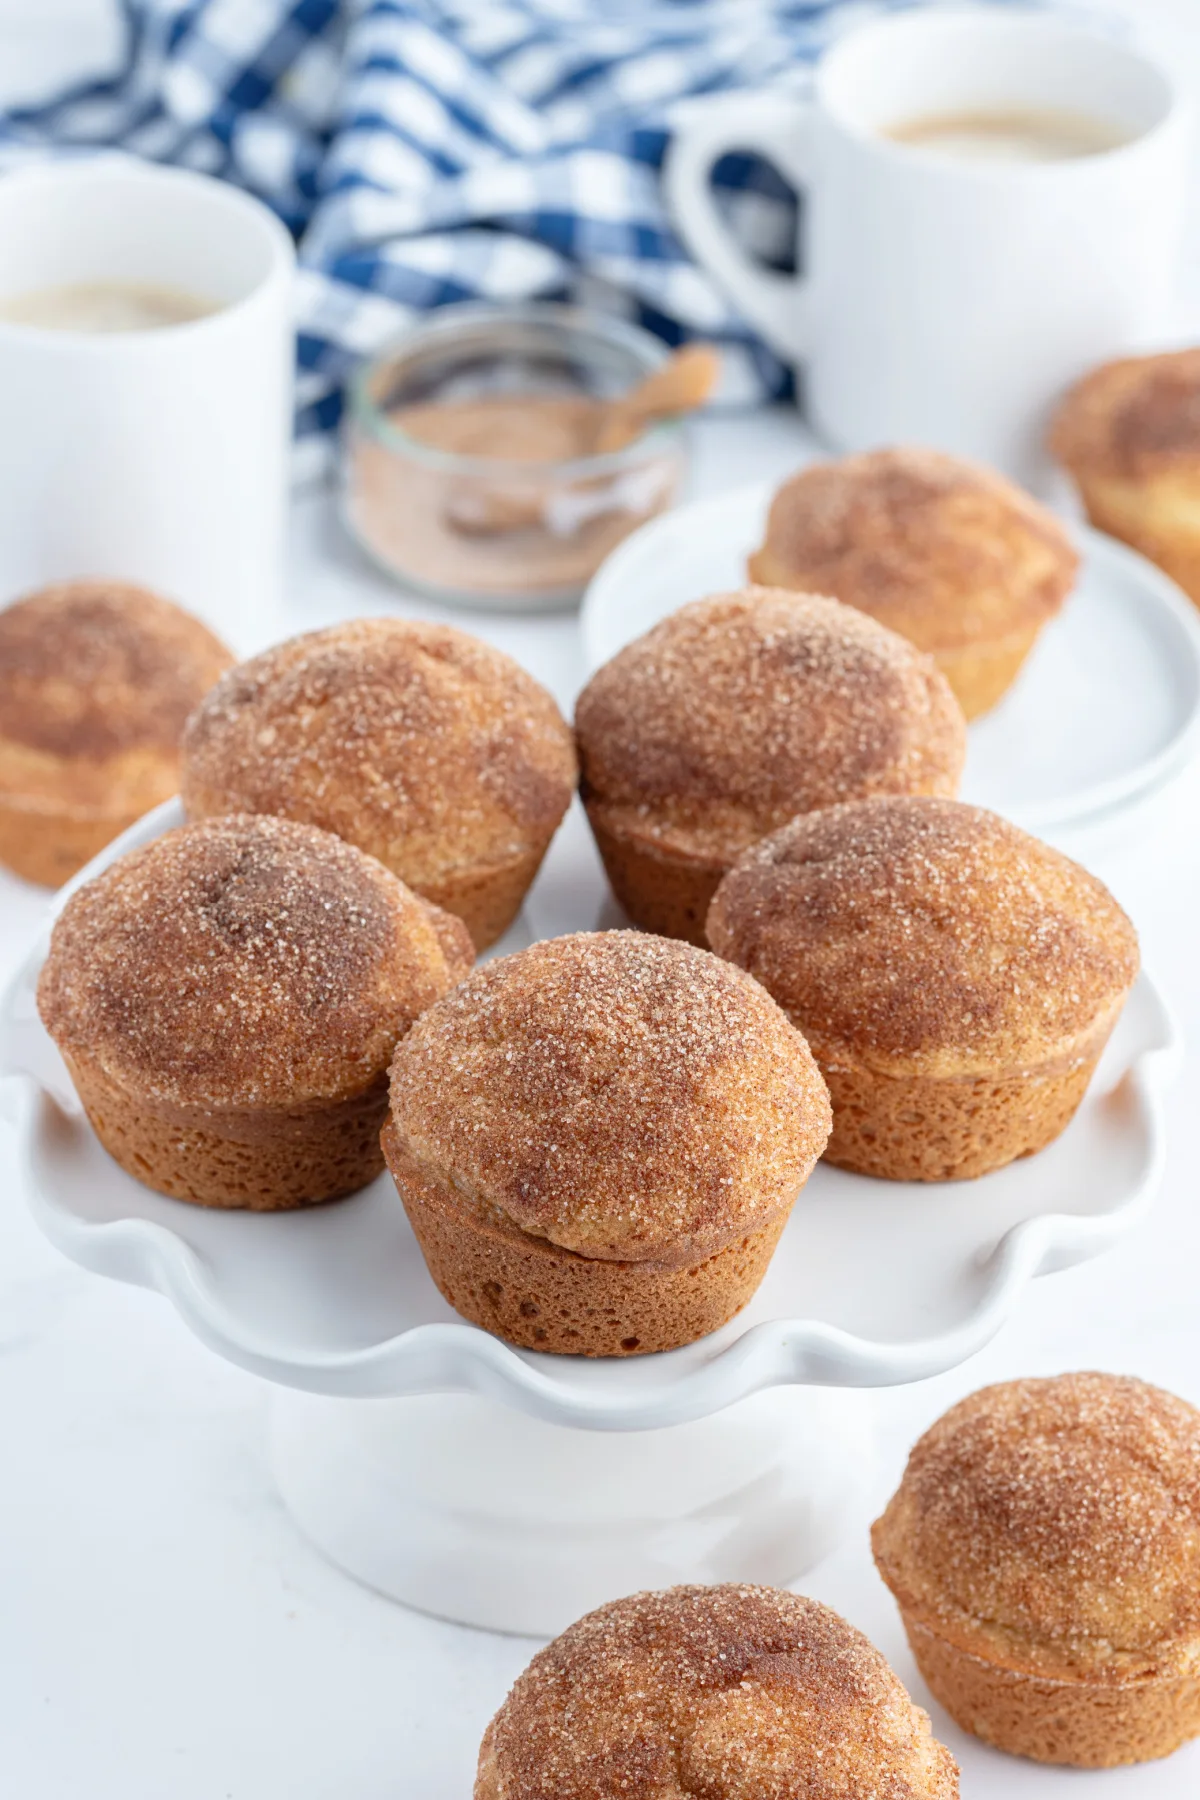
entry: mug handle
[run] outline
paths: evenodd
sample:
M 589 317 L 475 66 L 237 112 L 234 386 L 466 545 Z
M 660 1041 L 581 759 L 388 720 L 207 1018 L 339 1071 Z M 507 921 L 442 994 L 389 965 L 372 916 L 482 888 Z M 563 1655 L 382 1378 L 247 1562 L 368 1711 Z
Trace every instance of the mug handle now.
M 673 224 L 686 249 L 728 295 L 770 346 L 789 363 L 804 358 L 809 350 L 809 284 L 807 275 L 785 275 L 758 264 L 740 248 L 716 208 L 711 187 L 712 170 L 721 157 L 732 150 L 754 151 L 779 168 L 799 190 L 805 188 L 812 177 L 807 128 L 812 104 L 800 96 L 769 90 L 722 93 L 691 102 L 672 135 L 663 167 L 663 192 Z

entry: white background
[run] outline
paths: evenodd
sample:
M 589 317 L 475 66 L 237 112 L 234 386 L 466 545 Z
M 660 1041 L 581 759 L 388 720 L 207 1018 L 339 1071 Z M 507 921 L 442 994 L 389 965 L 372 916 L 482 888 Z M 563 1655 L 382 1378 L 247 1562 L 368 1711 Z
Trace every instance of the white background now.
M 203 1351 L 156 1297 L 91 1278 L 59 1259 L 35 1233 L 19 1201 L 9 1139 L 0 1133 L 0 1794 L 39 1800 L 468 1800 L 479 1735 L 533 1646 L 423 1619 L 357 1588 L 306 1547 L 276 1500 L 263 1458 L 264 1388 Z M 1200 1152 L 1194 1140 L 1200 1058 L 1192 1052 L 1172 1103 L 1170 1176 L 1151 1223 L 1109 1258 L 1036 1284 L 1019 1316 L 984 1354 L 946 1378 L 878 1397 L 881 1455 L 877 1501 L 894 1487 L 910 1440 L 956 1396 L 992 1379 L 1088 1366 L 1131 1371 L 1200 1402 Z M 1190 1038 L 1200 1046 L 1200 837 L 1196 783 L 1177 798 L 1175 823 L 1126 863 L 1119 886 Z M 1006 1760 L 965 1738 L 933 1707 L 935 1727 L 961 1758 L 966 1800 L 1188 1800 L 1200 1794 L 1200 1745 L 1154 1767 L 1086 1776 Z M 0 0 L 0 98 L 31 94 L 40 80 L 112 48 L 103 0 Z M 411 612 L 345 546 L 323 502 L 308 501 L 296 525 L 292 576 L 296 623 L 398 605 Z M 706 424 L 697 435 L 696 491 L 785 473 L 805 440 L 793 417 L 778 414 Z M 802 1584 L 868 1630 L 917 1694 L 921 1692 L 890 1602 L 869 1566 L 863 1518 L 837 1553 Z M 1200 0 L 1124 0 L 1143 38 L 1200 97 Z M 466 626 L 500 638 L 570 703 L 580 672 L 571 622 L 514 623 L 496 632 L 467 617 Z M 43 901 L 0 874 L 0 974 L 10 963 Z

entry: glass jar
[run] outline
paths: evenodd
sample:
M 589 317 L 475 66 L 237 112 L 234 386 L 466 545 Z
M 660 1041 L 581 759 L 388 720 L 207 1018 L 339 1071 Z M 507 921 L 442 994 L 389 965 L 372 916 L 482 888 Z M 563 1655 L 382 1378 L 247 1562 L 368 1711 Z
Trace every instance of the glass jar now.
M 350 384 L 343 450 L 342 505 L 348 528 L 371 557 L 401 581 L 436 598 L 499 610 L 553 609 L 575 602 L 612 547 L 672 502 L 685 468 L 684 430 L 678 419 L 653 424 L 631 443 L 607 454 L 578 454 L 594 428 L 597 402 L 624 394 L 667 359 L 668 347 L 638 326 L 579 308 L 553 304 L 469 305 L 442 308 L 361 369 Z

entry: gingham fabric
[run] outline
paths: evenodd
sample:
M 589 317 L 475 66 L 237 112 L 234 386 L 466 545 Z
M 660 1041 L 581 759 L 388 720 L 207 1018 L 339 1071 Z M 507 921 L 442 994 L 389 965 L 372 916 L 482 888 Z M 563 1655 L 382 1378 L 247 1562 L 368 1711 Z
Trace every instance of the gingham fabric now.
M 751 333 L 708 277 L 689 262 L 665 217 L 658 178 L 674 108 L 697 93 L 799 81 L 830 36 L 865 18 L 921 0 L 124 0 L 128 46 L 116 76 L 76 88 L 44 105 L 0 117 L 0 143 L 9 162 L 51 149 L 114 147 L 232 179 L 268 202 L 294 230 L 299 242 L 297 431 L 308 463 L 339 417 L 342 381 L 351 363 L 396 333 L 415 313 L 454 299 L 567 298 L 621 312 L 674 342 L 699 334 L 725 345 L 723 398 L 740 401 L 786 394 L 789 373 Z M 785 267 L 795 238 L 795 199 L 772 169 L 750 157 L 730 156 L 715 175 L 733 229 L 763 259 Z

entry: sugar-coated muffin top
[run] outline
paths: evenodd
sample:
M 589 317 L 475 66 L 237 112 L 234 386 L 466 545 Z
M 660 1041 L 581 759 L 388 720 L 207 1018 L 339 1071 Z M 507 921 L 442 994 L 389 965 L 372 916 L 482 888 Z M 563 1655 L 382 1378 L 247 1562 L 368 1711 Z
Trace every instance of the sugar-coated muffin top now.
M 861 612 L 819 596 L 752 587 L 684 606 L 620 652 L 593 676 L 578 699 L 576 717 L 585 798 L 610 826 L 665 849 L 721 863 L 800 812 L 876 793 L 956 793 L 965 753 L 965 724 L 949 686 L 929 658 Z
M 956 1766 L 877 1649 L 839 1615 L 817 1602 L 777 1588 L 732 1585 L 680 1587 L 618 1599 L 579 1620 L 533 1658 L 486 1731 L 480 1754 L 474 1800 L 699 1800 L 868 1800 L 954 1800 L 959 1791 Z
M 198 620 L 174 604 L 140 588 L 116 582 L 81 580 L 46 588 L 0 610 L 0 787 L 35 793 L 69 777 L 69 798 L 77 804 L 102 801 L 112 780 L 112 760 L 153 760 L 156 774 L 165 762 L 168 784 L 162 797 L 173 791 L 179 737 L 189 713 L 233 660 L 225 646 Z
M 460 1203 L 584 1256 L 685 1266 L 772 1219 L 791 1204 L 827 1141 L 831 1123 L 828 1093 L 803 1039 L 757 982 L 703 950 L 646 934 L 624 931 L 574 935 L 545 941 L 481 967 L 428 1012 L 398 1048 L 392 1068 L 390 1129 L 420 1165 L 436 1170 Z
M 899 448 L 872 451 L 804 468 L 779 489 L 770 508 L 764 544 L 750 560 L 751 576 L 763 582 L 829 594 L 866 612 L 928 651 L 949 650 L 1033 627 L 1057 610 L 1074 582 L 1079 560 L 1060 521 L 1027 493 L 992 470 L 932 450 Z
M 892 797 L 851 803 L 800 817 L 748 850 L 718 888 L 707 919 L 712 948 L 757 976 L 804 1033 L 823 1062 L 845 1053 L 883 1074 L 960 1075 L 1036 1065 L 1075 1054 L 1091 1033 L 1108 1029 L 1138 970 L 1138 945 L 1133 926 L 1103 884 L 1069 858 L 989 811 L 952 800 L 928 797 Z
M 183 741 L 182 794 L 190 818 L 234 811 L 273 813 L 321 826 L 377 856 L 419 889 L 437 884 L 465 871 L 501 866 L 542 846 L 570 804 L 576 773 L 572 736 L 551 695 L 507 655 L 455 628 L 397 619 L 367 619 L 290 639 L 231 670 L 189 720 Z
M 161 1104 L 229 1109 L 267 1107 L 346 1098 L 381 1080 L 396 1042 L 417 1016 L 468 970 L 474 954 L 464 925 L 416 896 L 372 858 L 326 832 L 282 819 L 236 815 L 181 827 L 120 858 L 72 896 L 56 923 L 38 989 L 39 1010 L 49 1032 L 64 1052 L 92 1059 L 122 1087 Z
M 1200 465 L 1200 347 L 1110 361 L 1087 373 L 1067 392 L 1052 421 L 1049 442 L 1053 454 L 1071 470 L 1133 480 L 1177 471 L 1193 478 Z
M 940 1418 L 914 1447 L 899 1488 L 872 1533 L 879 1570 L 905 1610 L 958 1647 L 1022 1671 L 1060 1678 L 1122 1681 L 1194 1671 L 1200 1652 L 1200 1412 L 1182 1400 L 1139 1380 L 1099 1372 L 1005 1382 L 970 1395 Z

